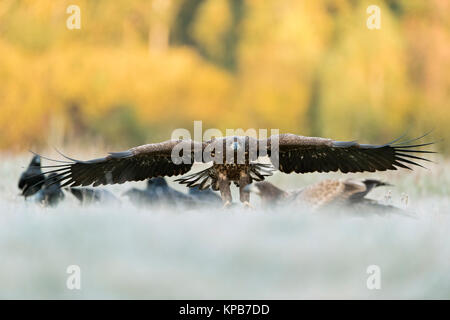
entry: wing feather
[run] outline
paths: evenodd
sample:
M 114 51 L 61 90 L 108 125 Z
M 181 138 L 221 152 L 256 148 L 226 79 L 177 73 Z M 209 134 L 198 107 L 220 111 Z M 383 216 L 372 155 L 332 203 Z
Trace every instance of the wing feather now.
M 418 161 L 422 161 L 433 162 L 425 158 L 422 155 L 436 153 L 432 151 L 417 150 L 417 148 L 433 145 L 435 142 L 427 143 L 419 143 L 415 142 L 426 136 L 426 134 L 418 138 L 403 142 L 397 142 L 402 139 L 397 139 L 390 143 L 381 145 L 361 144 L 355 141 L 336 141 L 324 138 L 299 136 L 292 134 L 280 134 L 260 143 L 268 145 L 268 155 L 272 157 L 272 152 L 277 149 L 271 147 L 271 142 L 274 138 L 278 139 L 278 158 L 280 171 L 287 173 L 294 172 L 298 173 L 317 172 L 331 172 L 340 171 L 344 173 L 357 172 L 370 172 L 392 170 L 399 168 L 410 169 L 414 166 L 424 167 Z M 421 153 L 421 157 L 412 155 L 412 153 Z
M 139 181 L 154 177 L 163 176 L 170 176 L 184 174 L 190 170 L 194 161 L 194 151 L 202 152 L 204 144 L 199 142 L 195 142 L 190 140 L 169 140 L 164 142 L 139 146 L 126 151 L 109 153 L 107 157 L 83 161 L 63 156 L 71 162 L 61 164 L 56 167 L 51 166 L 51 170 L 40 175 L 44 175 L 51 172 L 56 174 L 54 183 L 61 183 L 65 186 L 94 186 L 112 184 L 121 184 L 127 181 Z M 188 164 L 176 164 L 171 160 L 172 149 L 181 143 L 183 147 L 190 146 L 191 153 L 189 156 L 192 162 Z

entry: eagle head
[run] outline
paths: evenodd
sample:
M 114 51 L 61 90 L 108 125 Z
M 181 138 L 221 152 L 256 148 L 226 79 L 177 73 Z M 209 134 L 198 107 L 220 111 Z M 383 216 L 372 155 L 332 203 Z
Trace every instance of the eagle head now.
M 35 166 L 40 166 L 41 162 L 41 157 L 38 155 L 34 155 L 31 161 L 30 165 Z

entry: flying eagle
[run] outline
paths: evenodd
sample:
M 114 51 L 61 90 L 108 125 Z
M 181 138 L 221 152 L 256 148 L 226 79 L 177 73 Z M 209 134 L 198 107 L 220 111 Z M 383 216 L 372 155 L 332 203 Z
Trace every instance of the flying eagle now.
M 358 172 L 370 172 L 392 170 L 399 168 L 411 169 L 410 166 L 421 166 L 416 160 L 430 161 L 424 158 L 414 155 L 414 153 L 435 153 L 431 151 L 421 151 L 416 148 L 433 144 L 429 143 L 416 144 L 415 141 L 422 138 L 401 142 L 397 139 L 387 144 L 379 145 L 359 144 L 355 141 L 345 142 L 316 137 L 309 137 L 290 134 L 281 134 L 262 139 L 246 136 L 237 136 L 214 138 L 208 141 L 200 142 L 189 140 L 169 140 L 164 142 L 142 145 L 123 152 L 114 152 L 105 157 L 86 161 L 77 160 L 63 156 L 70 161 L 52 160 L 60 163 L 44 167 L 51 170 L 45 173 L 57 173 L 56 181 L 62 183 L 62 187 L 71 186 L 94 186 L 123 183 L 127 181 L 139 181 L 154 177 L 175 176 L 182 175 L 191 170 L 194 160 L 205 163 L 212 162 L 212 166 L 205 170 L 177 179 L 189 187 L 197 186 L 201 189 L 211 188 L 220 191 L 222 200 L 225 206 L 231 205 L 232 199 L 230 185 L 232 183 L 239 187 L 240 201 L 249 206 L 250 193 L 243 188 L 254 181 L 261 181 L 272 174 L 274 168 L 269 164 L 257 163 L 262 156 L 269 156 L 271 161 L 279 171 L 286 173 L 332 172 L 339 171 L 343 173 Z M 183 160 L 172 158 L 175 151 Z

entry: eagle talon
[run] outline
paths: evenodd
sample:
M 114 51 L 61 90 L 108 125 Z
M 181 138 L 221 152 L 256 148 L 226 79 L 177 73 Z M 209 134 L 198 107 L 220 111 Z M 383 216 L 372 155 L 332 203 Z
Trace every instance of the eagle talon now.
M 248 202 L 250 201 L 246 201 L 242 203 L 244 204 L 243 205 L 245 209 L 256 209 Z
M 231 207 L 232 205 L 233 204 L 229 201 L 226 201 L 223 206 L 223 209 L 227 209 Z

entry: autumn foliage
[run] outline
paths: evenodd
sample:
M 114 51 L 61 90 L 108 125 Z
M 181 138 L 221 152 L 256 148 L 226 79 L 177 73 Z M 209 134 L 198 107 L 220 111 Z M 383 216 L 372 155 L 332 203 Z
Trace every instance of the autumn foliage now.
M 96 138 L 108 146 L 129 147 L 135 144 L 168 139 L 173 130 L 180 127 L 191 128 L 194 120 L 202 120 L 204 128 L 278 128 L 282 132 L 326 136 L 345 140 L 357 138 L 364 142 L 382 143 L 407 131 L 411 137 L 436 127 L 438 137 L 450 138 L 450 47 L 449 0 L 354 1 L 334 0 L 312 1 L 280 0 L 132 0 L 128 1 L 50 0 L 0 1 L 0 150 L 18 151 L 52 142 L 59 145 Z M 368 5 L 377 5 L 381 10 L 381 30 L 369 30 L 366 25 Z M 72 3 L 81 8 L 81 29 L 68 30 L 66 9 Z M 445 151 L 444 143 L 438 147 Z

